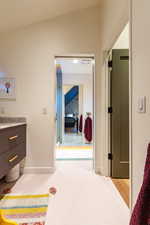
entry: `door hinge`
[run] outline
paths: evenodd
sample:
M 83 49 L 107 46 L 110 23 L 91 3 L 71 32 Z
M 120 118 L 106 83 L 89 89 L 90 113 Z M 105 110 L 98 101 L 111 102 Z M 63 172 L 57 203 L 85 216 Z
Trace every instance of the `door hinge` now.
M 113 108 L 112 107 L 108 107 L 108 113 L 112 114 L 113 110 Z
M 108 160 L 112 160 L 113 158 L 112 153 L 108 153 Z
M 109 61 L 108 62 L 108 68 L 112 68 L 112 60 L 111 60 Z

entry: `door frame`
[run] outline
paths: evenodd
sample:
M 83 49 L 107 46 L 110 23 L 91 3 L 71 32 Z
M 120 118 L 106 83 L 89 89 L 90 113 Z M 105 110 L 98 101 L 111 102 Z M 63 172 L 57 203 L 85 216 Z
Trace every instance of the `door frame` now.
M 106 102 L 105 119 L 105 125 L 106 131 L 105 136 L 106 134 L 105 145 L 106 146 L 105 153 L 103 153 L 107 155 L 112 153 L 111 150 L 111 114 L 108 113 L 108 108 L 111 107 L 111 74 L 111 70 L 108 66 L 109 60 L 113 59 L 112 58 L 112 49 L 106 52 L 105 53 L 104 67 L 105 77 L 105 92 Z M 108 156 L 107 158 L 107 164 L 106 162 L 107 167 L 105 169 L 106 173 L 106 177 L 107 176 L 111 177 L 111 160 L 108 159 Z
M 93 77 L 92 81 L 93 79 L 93 161 L 93 169 L 96 173 L 95 157 L 96 159 L 96 151 L 97 151 L 95 146 L 96 146 L 96 114 L 95 104 L 96 104 L 95 98 L 96 94 L 96 89 L 95 82 L 96 78 L 95 63 L 95 55 L 93 54 L 58 54 L 54 55 L 54 64 L 55 70 L 54 68 L 55 76 L 55 91 L 57 86 L 56 73 L 56 60 L 59 58 L 66 58 L 70 59 L 72 58 L 77 59 L 75 58 L 84 59 L 91 59 L 92 61 Z M 54 154 L 54 167 L 56 163 L 56 125 L 55 128 L 55 139 Z M 55 92 L 55 104 L 56 102 L 56 90 Z M 55 109 L 55 115 L 56 113 L 56 107 Z M 55 117 L 55 122 L 56 120 L 56 115 Z
M 112 48 L 107 51 L 104 51 L 104 56 L 103 67 L 105 78 L 105 104 L 106 108 L 105 113 L 105 133 L 106 137 L 105 142 L 106 149 L 105 147 L 103 154 L 105 155 L 109 155 L 107 154 L 111 153 L 111 145 L 110 141 L 111 137 L 111 129 L 110 125 L 111 121 L 110 115 L 108 112 L 108 108 L 110 105 L 110 95 L 109 97 L 110 89 L 109 85 L 110 81 L 110 77 L 109 73 L 110 73 L 108 66 L 108 62 L 110 57 L 112 57 Z M 129 195 L 130 199 L 129 200 L 130 210 L 132 207 L 132 202 L 133 204 L 132 195 L 132 88 L 133 90 L 132 83 L 132 62 L 131 53 L 132 49 L 131 42 L 131 21 L 129 21 L 130 29 L 129 27 L 130 31 L 129 42 L 130 40 L 129 49 L 129 188 L 130 186 Z M 111 177 L 111 160 L 108 160 L 108 158 L 106 158 L 107 162 L 105 162 L 105 175 L 109 177 Z

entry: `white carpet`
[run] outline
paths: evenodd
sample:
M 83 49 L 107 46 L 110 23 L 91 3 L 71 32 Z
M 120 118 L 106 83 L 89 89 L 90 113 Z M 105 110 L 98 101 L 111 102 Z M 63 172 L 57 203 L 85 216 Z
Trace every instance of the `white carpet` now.
M 129 225 L 129 210 L 112 183 L 110 179 L 102 176 L 96 175 L 90 170 L 90 160 L 87 164 L 80 162 L 81 163 L 65 162 L 67 163 L 62 162 L 58 164 L 58 168 L 54 175 L 49 175 L 28 175 L 24 175 L 17 183 L 13 189 L 13 193 L 45 193 L 50 186 L 55 186 L 58 191 L 56 195 L 50 200 L 48 212 L 46 225 Z
M 86 142 L 84 136 L 84 135 L 73 133 L 75 134 L 66 134 L 63 136 L 63 140 L 61 146 L 90 146 L 93 144 L 89 144 L 89 145 L 84 142 Z
M 60 159 L 58 160 L 63 159 L 92 159 L 93 157 L 93 151 L 91 150 L 80 150 L 76 149 L 72 150 L 73 149 L 66 150 L 62 150 L 60 149 L 56 151 L 56 159 Z

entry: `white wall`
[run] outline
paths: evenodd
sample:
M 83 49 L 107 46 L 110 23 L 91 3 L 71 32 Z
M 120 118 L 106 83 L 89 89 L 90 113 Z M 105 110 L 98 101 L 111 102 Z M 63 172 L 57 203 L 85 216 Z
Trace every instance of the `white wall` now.
M 86 79 L 85 83 L 84 81 L 83 90 L 83 113 L 84 117 L 86 117 L 86 113 L 88 112 L 92 113 L 92 117 L 93 115 L 93 82 L 92 75 L 88 78 L 90 79 Z
M 107 81 L 106 77 L 106 72 L 105 68 L 106 68 L 105 62 L 106 54 L 109 50 L 111 50 L 118 37 L 122 31 L 129 20 L 129 1 L 127 0 L 115 0 L 113 1 L 105 0 L 102 7 L 101 12 L 101 49 L 100 47 L 101 53 L 101 59 L 100 63 L 101 67 L 101 75 L 100 86 L 98 82 L 97 84 L 96 82 L 96 89 L 100 89 L 100 97 L 98 94 L 96 97 L 96 102 L 97 104 L 96 109 L 98 106 L 98 104 L 100 104 L 100 108 L 95 111 L 101 110 L 100 111 L 100 117 L 97 118 L 97 123 L 100 124 L 100 130 L 101 131 L 97 130 L 97 137 L 95 138 L 99 139 L 99 144 L 101 151 L 97 151 L 97 156 L 100 160 L 100 166 L 99 170 L 102 174 L 109 175 L 108 156 L 108 145 L 107 132 L 108 124 L 106 123 L 108 114 L 107 112 L 108 108 L 106 91 Z
M 33 167 L 37 168 L 50 167 L 54 167 L 54 147 L 55 141 L 54 137 L 55 121 L 55 72 L 54 57 L 55 55 L 82 54 L 94 54 L 97 62 L 100 62 L 100 55 L 99 51 L 100 47 L 100 8 L 92 8 L 75 13 L 72 13 L 68 15 L 56 18 L 55 20 L 48 21 L 33 25 L 9 33 L 1 34 L 0 41 L 0 71 L 6 76 L 16 77 L 16 86 L 17 92 L 16 101 L 6 102 L 0 102 L 0 107 L 5 107 L 5 115 L 14 116 L 26 116 L 28 121 L 28 136 L 27 151 L 28 153 L 26 163 L 26 167 Z M 100 83 L 99 63 L 96 63 L 96 84 Z M 47 111 L 47 115 L 43 115 L 42 110 L 46 107 Z M 97 90 L 97 95 L 100 96 L 99 89 Z M 97 110 L 97 118 L 99 114 L 98 105 Z M 97 128 L 99 127 L 98 121 L 96 122 Z M 98 141 L 96 145 L 100 145 Z M 96 164 L 99 164 L 98 159 Z
M 132 40 L 131 38 L 132 44 L 132 88 L 133 86 L 132 95 L 132 185 L 133 203 L 136 200 L 138 192 L 139 192 L 143 177 L 143 173 L 145 161 L 147 150 L 147 146 L 150 141 L 150 81 L 150 56 L 149 52 L 150 44 L 149 39 L 150 41 L 150 32 L 149 28 L 150 22 L 150 15 L 149 11 L 150 5 L 150 0 L 139 1 L 141 0 L 132 0 Z M 144 114 L 137 113 L 137 102 L 139 96 L 146 96 L 147 100 L 147 106 L 146 113 Z
M 116 42 L 115 41 L 115 46 L 114 44 L 113 49 L 129 49 L 129 23 L 127 23 L 127 24 L 119 36 Z
M 127 0 L 116 0 L 112 1 L 108 0 L 104 0 L 106 1 L 103 1 L 103 5 L 101 9 L 101 24 L 102 22 L 101 29 L 101 46 L 103 51 L 108 50 L 112 48 L 118 38 L 118 37 L 123 30 L 125 26 L 129 20 L 129 1 Z

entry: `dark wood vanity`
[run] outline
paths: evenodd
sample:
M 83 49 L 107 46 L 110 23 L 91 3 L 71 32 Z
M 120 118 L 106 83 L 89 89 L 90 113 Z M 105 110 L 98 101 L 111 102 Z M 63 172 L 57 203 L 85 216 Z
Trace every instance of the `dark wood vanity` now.
M 26 124 L 17 124 L 13 126 L 7 126 L 0 129 L 0 179 L 4 176 L 16 165 L 23 159 L 25 158 L 26 154 Z

